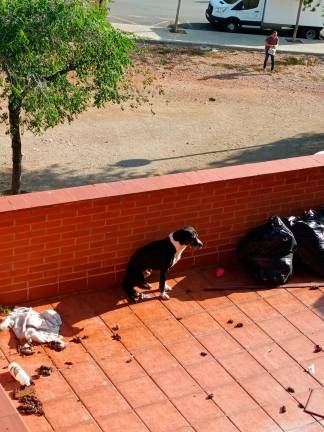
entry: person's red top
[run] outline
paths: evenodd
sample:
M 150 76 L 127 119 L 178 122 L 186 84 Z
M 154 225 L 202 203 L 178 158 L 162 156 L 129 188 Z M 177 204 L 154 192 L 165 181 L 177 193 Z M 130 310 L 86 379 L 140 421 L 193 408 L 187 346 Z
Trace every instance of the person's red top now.
M 278 37 L 277 37 L 270 36 L 266 38 L 266 44 L 271 45 L 277 45 L 278 43 Z

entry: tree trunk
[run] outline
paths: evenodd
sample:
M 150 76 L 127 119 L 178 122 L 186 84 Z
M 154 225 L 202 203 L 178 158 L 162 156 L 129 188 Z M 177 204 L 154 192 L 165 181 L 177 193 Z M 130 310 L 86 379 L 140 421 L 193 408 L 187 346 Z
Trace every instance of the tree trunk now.
M 303 4 L 303 0 L 300 0 L 300 1 L 297 14 L 296 22 L 293 35 L 293 42 L 296 39 L 299 23 L 301 12 Z
M 20 124 L 21 101 L 11 96 L 9 99 L 9 126 L 11 139 L 12 153 L 12 175 L 11 194 L 17 194 L 20 192 L 21 180 L 21 164 L 22 158 L 21 147 Z

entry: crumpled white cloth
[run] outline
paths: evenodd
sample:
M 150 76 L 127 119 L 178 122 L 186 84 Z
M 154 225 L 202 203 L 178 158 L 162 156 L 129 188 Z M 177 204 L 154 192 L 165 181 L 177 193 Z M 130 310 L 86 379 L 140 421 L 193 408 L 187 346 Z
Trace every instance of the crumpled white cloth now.
M 55 341 L 64 344 L 64 338 L 59 333 L 62 322 L 60 315 L 55 310 L 47 310 L 41 313 L 36 312 L 32 308 L 24 307 L 20 307 L 16 306 L 9 314 L 0 324 L 0 330 L 11 328 L 19 340 L 26 339 L 28 343 L 33 341 L 41 343 Z

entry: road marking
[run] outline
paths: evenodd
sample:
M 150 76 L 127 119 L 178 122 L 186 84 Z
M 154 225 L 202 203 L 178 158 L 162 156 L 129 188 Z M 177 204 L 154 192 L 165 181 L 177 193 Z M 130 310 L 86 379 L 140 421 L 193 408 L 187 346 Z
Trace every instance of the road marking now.
M 171 18 L 170 20 L 163 20 L 153 24 L 151 25 L 155 26 L 167 23 L 170 23 L 171 22 Z
M 122 18 L 115 15 L 110 15 L 109 17 L 112 22 L 112 19 L 116 19 L 122 22 L 130 24 L 137 25 L 137 23 L 133 21 L 125 19 L 126 18 Z

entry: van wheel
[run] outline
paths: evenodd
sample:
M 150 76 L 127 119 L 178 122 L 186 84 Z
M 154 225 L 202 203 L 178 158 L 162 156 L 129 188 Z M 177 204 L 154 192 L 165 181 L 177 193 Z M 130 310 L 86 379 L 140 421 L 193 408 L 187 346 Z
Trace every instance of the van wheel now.
M 314 40 L 319 38 L 319 31 L 317 29 L 311 28 L 306 28 L 302 30 L 302 36 L 306 39 L 310 40 Z
M 233 33 L 237 31 L 239 27 L 239 25 L 237 21 L 233 20 L 228 20 L 225 25 L 225 28 L 227 32 Z

